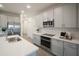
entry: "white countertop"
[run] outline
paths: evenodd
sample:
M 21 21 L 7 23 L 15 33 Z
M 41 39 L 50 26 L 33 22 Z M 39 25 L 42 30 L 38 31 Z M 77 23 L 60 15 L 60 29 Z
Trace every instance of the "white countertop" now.
M 0 37 L 0 56 L 20 56 L 29 55 L 34 52 L 38 50 L 38 47 L 37 47 L 31 43 L 27 41 L 21 37 L 17 35 L 13 35 L 15 36 L 7 36 L 10 37 L 18 37 L 23 40 L 16 42 L 8 42 L 6 39 L 6 37 Z
M 63 41 L 72 43 L 77 44 L 79 44 L 79 39 L 77 38 L 72 38 L 72 40 L 64 39 L 58 38 L 60 37 L 56 35 L 51 37 L 50 36 L 43 35 L 44 34 L 42 33 L 34 33 L 35 35 L 39 35 L 42 36 L 40 35 L 44 36 L 49 37 L 52 39 L 60 40 Z

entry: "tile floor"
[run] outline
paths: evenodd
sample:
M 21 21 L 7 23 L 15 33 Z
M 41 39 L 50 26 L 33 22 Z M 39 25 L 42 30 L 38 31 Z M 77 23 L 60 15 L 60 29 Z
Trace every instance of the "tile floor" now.
M 37 56 L 52 56 L 52 55 L 43 49 L 39 47 L 39 49 L 37 53 Z M 26 36 L 23 36 L 23 38 L 24 38 L 30 42 L 32 43 L 31 39 Z

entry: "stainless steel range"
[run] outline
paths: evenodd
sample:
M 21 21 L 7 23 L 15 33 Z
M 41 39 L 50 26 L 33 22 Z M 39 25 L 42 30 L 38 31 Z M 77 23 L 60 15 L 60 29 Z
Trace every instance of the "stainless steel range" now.
M 42 46 L 50 50 L 51 48 L 51 38 L 50 37 L 55 36 L 52 34 L 46 34 L 48 33 L 44 34 L 41 36 L 41 46 Z M 49 37 L 47 37 L 47 36 L 51 36 Z
M 51 37 L 54 36 L 54 34 L 50 34 L 46 33 L 42 35 L 51 36 Z

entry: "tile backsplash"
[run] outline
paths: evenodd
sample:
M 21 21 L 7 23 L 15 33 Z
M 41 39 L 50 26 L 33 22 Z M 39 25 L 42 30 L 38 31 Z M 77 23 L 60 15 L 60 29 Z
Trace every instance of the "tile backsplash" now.
M 79 30 L 74 28 L 42 28 L 40 31 L 40 32 L 45 33 L 56 34 L 58 36 L 60 36 L 60 32 L 66 31 L 64 32 L 70 32 L 72 36 L 72 38 L 76 38 L 79 39 Z

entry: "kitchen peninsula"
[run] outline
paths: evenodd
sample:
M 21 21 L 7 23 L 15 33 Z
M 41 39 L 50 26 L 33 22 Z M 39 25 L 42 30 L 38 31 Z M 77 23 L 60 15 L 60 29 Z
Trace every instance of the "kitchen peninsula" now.
M 38 47 L 37 47 L 31 43 L 30 43 L 21 37 L 17 35 L 12 35 L 14 36 L 8 36 L 7 38 L 11 38 L 16 37 L 20 38 L 22 40 L 15 42 L 9 42 L 7 41 L 6 37 L 0 37 L 0 56 L 33 56 L 37 55 L 36 52 L 38 51 Z

